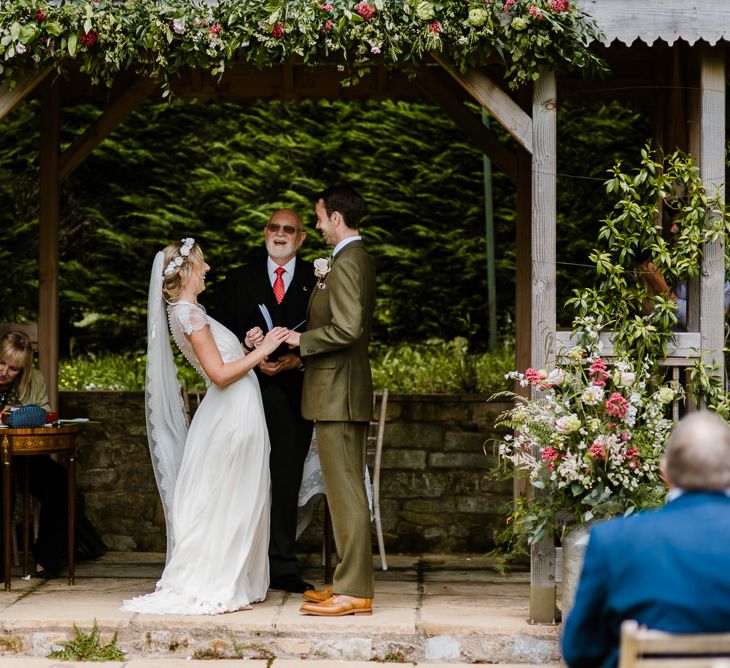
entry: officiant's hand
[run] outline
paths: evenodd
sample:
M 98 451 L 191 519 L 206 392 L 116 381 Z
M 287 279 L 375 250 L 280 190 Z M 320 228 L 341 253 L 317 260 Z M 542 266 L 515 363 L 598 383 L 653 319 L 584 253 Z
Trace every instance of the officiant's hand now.
M 273 376 L 282 371 L 298 369 L 301 363 L 301 359 L 296 355 L 289 353 L 279 357 L 275 360 L 264 359 L 259 365 L 259 369 L 266 375 Z
M 262 341 L 256 348 L 268 355 L 278 348 L 280 344 L 287 340 L 290 333 L 290 329 L 283 327 L 273 327 L 265 336 Z
M 257 326 L 247 331 L 244 341 L 244 347 L 249 350 L 252 350 L 257 347 L 262 343 L 264 339 L 264 335 L 260 327 Z

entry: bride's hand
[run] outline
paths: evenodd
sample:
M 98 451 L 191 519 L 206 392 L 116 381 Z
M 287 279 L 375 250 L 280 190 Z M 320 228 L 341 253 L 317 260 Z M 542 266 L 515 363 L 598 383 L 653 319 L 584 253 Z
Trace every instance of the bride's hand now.
M 268 355 L 278 348 L 280 344 L 284 342 L 289 335 L 290 331 L 288 328 L 282 327 L 275 327 L 267 333 L 258 347 L 258 349 L 264 352 Z
M 264 335 L 260 327 L 257 326 L 247 331 L 245 336 L 244 343 L 245 347 L 249 350 L 251 350 L 259 346 L 264 339 Z

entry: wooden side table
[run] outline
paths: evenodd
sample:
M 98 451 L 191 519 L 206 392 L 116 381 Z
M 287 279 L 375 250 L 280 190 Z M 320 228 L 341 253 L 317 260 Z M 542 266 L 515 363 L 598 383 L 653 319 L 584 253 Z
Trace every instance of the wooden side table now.
M 65 425 L 58 427 L 21 428 L 8 428 L 0 429 L 0 438 L 3 486 L 2 511 L 3 515 L 4 565 L 4 587 L 6 591 L 11 590 L 11 554 L 12 502 L 11 492 L 13 456 L 29 456 L 43 454 L 65 453 L 67 462 L 68 482 L 68 578 L 69 584 L 74 584 L 75 566 L 75 492 L 77 437 L 80 429 L 79 425 Z M 30 463 L 27 458 L 24 463 L 23 488 L 23 576 L 29 575 L 30 495 L 29 491 Z

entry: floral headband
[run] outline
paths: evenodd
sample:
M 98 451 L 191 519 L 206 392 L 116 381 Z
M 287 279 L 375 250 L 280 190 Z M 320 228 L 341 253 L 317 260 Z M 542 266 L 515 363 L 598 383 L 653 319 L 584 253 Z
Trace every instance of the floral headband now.
M 167 276 L 178 270 L 183 264 L 186 258 L 190 255 L 192 248 L 195 243 L 195 239 L 190 237 L 182 239 L 182 245 L 180 249 L 180 255 L 172 260 L 164 270 L 163 275 Z

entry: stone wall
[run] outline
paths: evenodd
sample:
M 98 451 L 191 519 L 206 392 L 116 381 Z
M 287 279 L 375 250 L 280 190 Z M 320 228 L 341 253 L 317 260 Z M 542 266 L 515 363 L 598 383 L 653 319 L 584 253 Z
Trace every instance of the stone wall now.
M 494 535 L 501 529 L 512 492 L 512 482 L 492 480 L 489 474 L 496 461 L 484 442 L 495 436 L 493 424 L 497 415 L 509 406 L 502 403 L 488 403 L 484 396 L 390 394 L 387 413 L 381 471 L 381 512 L 387 552 L 485 552 L 494 546 Z M 143 392 L 60 392 L 61 417 L 91 417 L 98 420 L 82 429 L 78 485 L 84 496 L 87 514 L 111 549 L 126 551 L 165 551 L 164 518 L 151 467 L 145 429 Z M 316 508 L 313 522 L 300 539 L 302 550 L 318 550 L 321 544 L 322 512 Z

